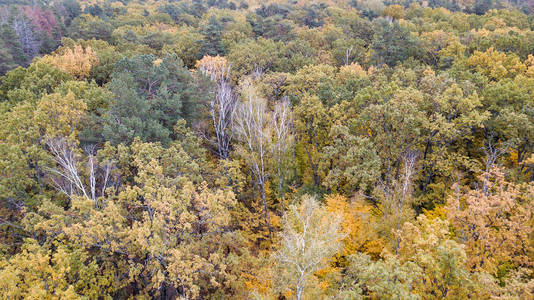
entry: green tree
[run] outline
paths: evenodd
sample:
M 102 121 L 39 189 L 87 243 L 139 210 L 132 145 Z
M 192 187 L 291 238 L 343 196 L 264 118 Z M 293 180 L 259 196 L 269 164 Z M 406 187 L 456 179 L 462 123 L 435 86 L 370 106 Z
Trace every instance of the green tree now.
M 0 27 L 0 46 L 1 51 L 5 51 L 5 54 L 2 56 L 4 60 L 1 64 L 0 74 L 2 75 L 17 66 L 23 66 L 27 63 L 27 59 L 25 55 L 19 40 L 16 34 L 12 28 L 7 24 L 2 24 Z
M 371 49 L 373 50 L 373 60 L 377 65 L 386 64 L 390 66 L 394 66 L 410 57 L 417 57 L 418 44 L 416 39 L 412 37 L 410 31 L 404 28 L 396 21 L 390 22 L 385 19 L 381 18 L 374 21 L 375 32 L 374 39 L 371 45 Z
M 221 23 L 217 19 L 216 15 L 212 15 L 209 20 L 202 32 L 204 36 L 202 43 L 201 52 L 201 57 L 207 55 L 212 56 L 221 55 L 225 53 L 224 45 L 222 44 L 221 37 L 222 32 L 223 28 Z
M 349 196 L 358 190 L 367 191 L 374 186 L 380 175 L 380 170 L 381 164 L 379 156 L 374 149 L 374 145 L 368 137 L 361 137 L 352 135 L 347 127 L 339 124 L 332 126 L 329 136 L 334 142 L 330 145 L 325 147 L 323 151 L 324 160 L 331 160 L 331 166 L 323 182 L 331 191 L 345 194 Z
M 17 68 L 7 73 L 3 78 L 0 88 L 0 94 L 9 100 L 11 104 L 22 103 L 20 102 L 28 101 L 34 103 L 40 99 L 44 95 L 50 93 L 62 82 L 71 79 L 71 76 L 54 67 L 39 60 L 38 60 L 26 68 Z
M 0 75 L 4 74 L 8 71 L 16 67 L 17 65 L 14 60 L 12 56 L 9 52 L 7 48 L 3 42 L 0 42 Z
M 383 299 L 419 299 L 418 295 L 412 289 L 413 282 L 415 282 L 421 271 L 413 262 L 402 263 L 395 257 L 390 256 L 383 260 L 373 261 L 369 255 L 359 253 L 350 256 L 350 265 L 345 276 L 344 281 L 346 288 L 342 290 L 341 295 L 347 298 L 356 299 L 363 299 L 364 290 L 368 291 L 368 296 Z
M 178 120 L 185 119 L 191 124 L 195 119 L 198 104 L 202 102 L 204 97 L 196 87 L 188 70 L 184 68 L 183 63 L 176 55 L 170 55 L 161 59 L 151 55 L 141 55 L 130 58 L 125 58 L 117 62 L 109 87 L 114 94 L 115 98 L 108 113 L 104 118 L 104 125 L 103 132 L 104 138 L 116 144 L 121 143 L 131 143 L 136 135 L 145 141 L 160 141 L 167 144 L 172 136 L 172 129 Z

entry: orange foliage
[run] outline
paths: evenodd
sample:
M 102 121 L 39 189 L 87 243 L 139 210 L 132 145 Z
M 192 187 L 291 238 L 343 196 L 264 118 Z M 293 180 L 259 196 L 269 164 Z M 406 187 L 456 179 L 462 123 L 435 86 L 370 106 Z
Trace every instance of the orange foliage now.
M 351 63 L 350 65 L 346 65 L 341 67 L 337 76 L 339 80 L 346 80 L 352 76 L 357 75 L 355 76 L 363 77 L 367 77 L 367 72 L 357 63 Z
M 341 225 L 342 229 L 346 236 L 343 241 L 344 245 L 342 250 L 343 256 L 348 256 L 357 252 L 363 252 L 378 258 L 384 247 L 384 242 L 376 233 L 372 226 L 371 213 L 372 207 L 355 201 L 348 202 L 348 199 L 340 195 L 331 195 L 326 197 L 326 209 L 334 214 L 342 216 L 343 220 Z
M 534 196 L 534 185 L 526 186 L 526 187 L 505 181 L 503 172 L 497 169 L 479 176 L 480 184 L 478 189 L 470 190 L 449 199 L 446 209 L 451 222 L 457 229 L 457 236 L 466 246 L 466 252 L 468 256 L 468 267 L 475 270 L 484 270 L 493 273 L 497 271 L 500 265 L 510 262 L 522 266 L 532 266 L 534 262 L 534 247 L 529 241 L 529 236 L 532 231 L 532 219 L 534 211 L 534 204 L 532 200 Z

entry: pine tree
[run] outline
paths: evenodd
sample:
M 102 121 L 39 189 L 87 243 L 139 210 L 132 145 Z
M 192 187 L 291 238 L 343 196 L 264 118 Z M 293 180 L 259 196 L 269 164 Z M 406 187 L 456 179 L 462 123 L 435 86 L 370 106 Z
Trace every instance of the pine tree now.
M 225 54 L 225 50 L 221 40 L 221 36 L 223 28 L 221 23 L 217 19 L 215 15 L 212 15 L 209 20 L 207 25 L 203 30 L 204 40 L 203 40 L 201 52 L 203 56 L 208 55 L 212 56 L 221 55 Z

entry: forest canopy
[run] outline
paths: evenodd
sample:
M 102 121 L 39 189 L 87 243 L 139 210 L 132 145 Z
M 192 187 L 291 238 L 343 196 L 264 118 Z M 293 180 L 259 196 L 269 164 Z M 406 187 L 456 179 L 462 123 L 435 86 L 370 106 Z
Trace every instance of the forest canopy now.
M 0 299 L 534 299 L 534 1 L 530 0 L 162 0 L 0 0 Z

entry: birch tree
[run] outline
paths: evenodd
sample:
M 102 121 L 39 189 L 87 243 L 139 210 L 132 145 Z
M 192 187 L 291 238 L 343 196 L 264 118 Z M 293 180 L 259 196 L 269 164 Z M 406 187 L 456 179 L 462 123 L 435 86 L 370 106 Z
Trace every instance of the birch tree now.
M 267 107 L 266 100 L 259 96 L 257 91 L 250 81 L 245 81 L 242 87 L 242 94 L 245 100 L 237 105 L 233 124 L 233 128 L 235 133 L 241 142 L 241 144 L 238 148 L 238 153 L 246 162 L 253 174 L 256 182 L 260 188 L 262 201 L 264 212 L 264 219 L 269 231 L 269 237 L 272 242 L 272 231 L 268 206 L 266 200 L 266 196 L 265 185 L 268 178 L 267 168 L 271 153 L 269 151 L 272 144 L 272 116 Z
M 313 196 L 306 195 L 302 197 L 300 206 L 291 205 L 283 220 L 283 231 L 281 235 L 281 248 L 275 255 L 281 270 L 278 277 L 285 287 L 290 289 L 295 292 L 295 296 L 297 300 L 303 299 L 304 291 L 309 285 L 309 280 L 313 273 L 321 268 L 325 267 L 328 258 L 332 257 L 340 248 L 343 235 L 341 232 L 341 219 L 340 217 L 326 211 Z
M 290 104 L 288 98 L 284 97 L 280 102 L 276 103 L 273 114 L 273 125 L 275 141 L 273 144 L 273 155 L 276 162 L 278 175 L 279 191 L 282 204 L 282 215 L 286 214 L 285 213 L 284 173 L 282 169 L 283 160 L 287 153 L 293 140 L 293 136 L 291 131 L 292 125 L 292 114 Z
M 56 189 L 70 198 L 74 196 L 83 196 L 93 201 L 95 206 L 98 207 L 98 198 L 104 195 L 107 188 L 112 186 L 116 179 L 115 169 L 111 160 L 104 160 L 100 162 L 96 159 L 95 147 L 88 146 L 85 150 L 86 154 L 85 165 L 83 156 L 77 152 L 73 143 L 62 137 L 57 137 L 53 138 L 47 137 L 46 144 L 52 156 L 55 166 L 46 168 L 48 172 L 47 178 Z
M 237 97 L 232 87 L 230 73 L 231 67 L 224 58 L 218 56 L 214 57 L 207 56 L 198 62 L 197 66 L 202 73 L 210 78 L 215 84 L 215 93 L 209 98 L 208 105 L 208 111 L 210 115 L 215 134 L 216 139 L 215 143 L 217 148 L 217 154 L 221 159 L 225 159 L 229 157 L 230 145 L 233 135 L 231 128 L 233 117 L 237 102 Z
M 41 46 L 42 42 L 35 34 L 30 20 L 21 15 L 17 15 L 13 20 L 12 27 L 18 37 L 23 49 L 24 53 L 30 62 L 38 53 Z
M 385 234 L 389 237 L 396 254 L 398 254 L 400 239 L 394 233 L 401 229 L 402 225 L 413 218 L 415 213 L 412 207 L 413 203 L 413 180 L 418 172 L 417 162 L 418 153 L 411 150 L 409 150 L 402 154 L 402 171 L 398 180 L 389 178 L 385 180 L 379 180 L 379 184 L 376 188 L 374 193 L 379 201 L 379 209 L 381 212 L 383 221 L 380 225 Z

